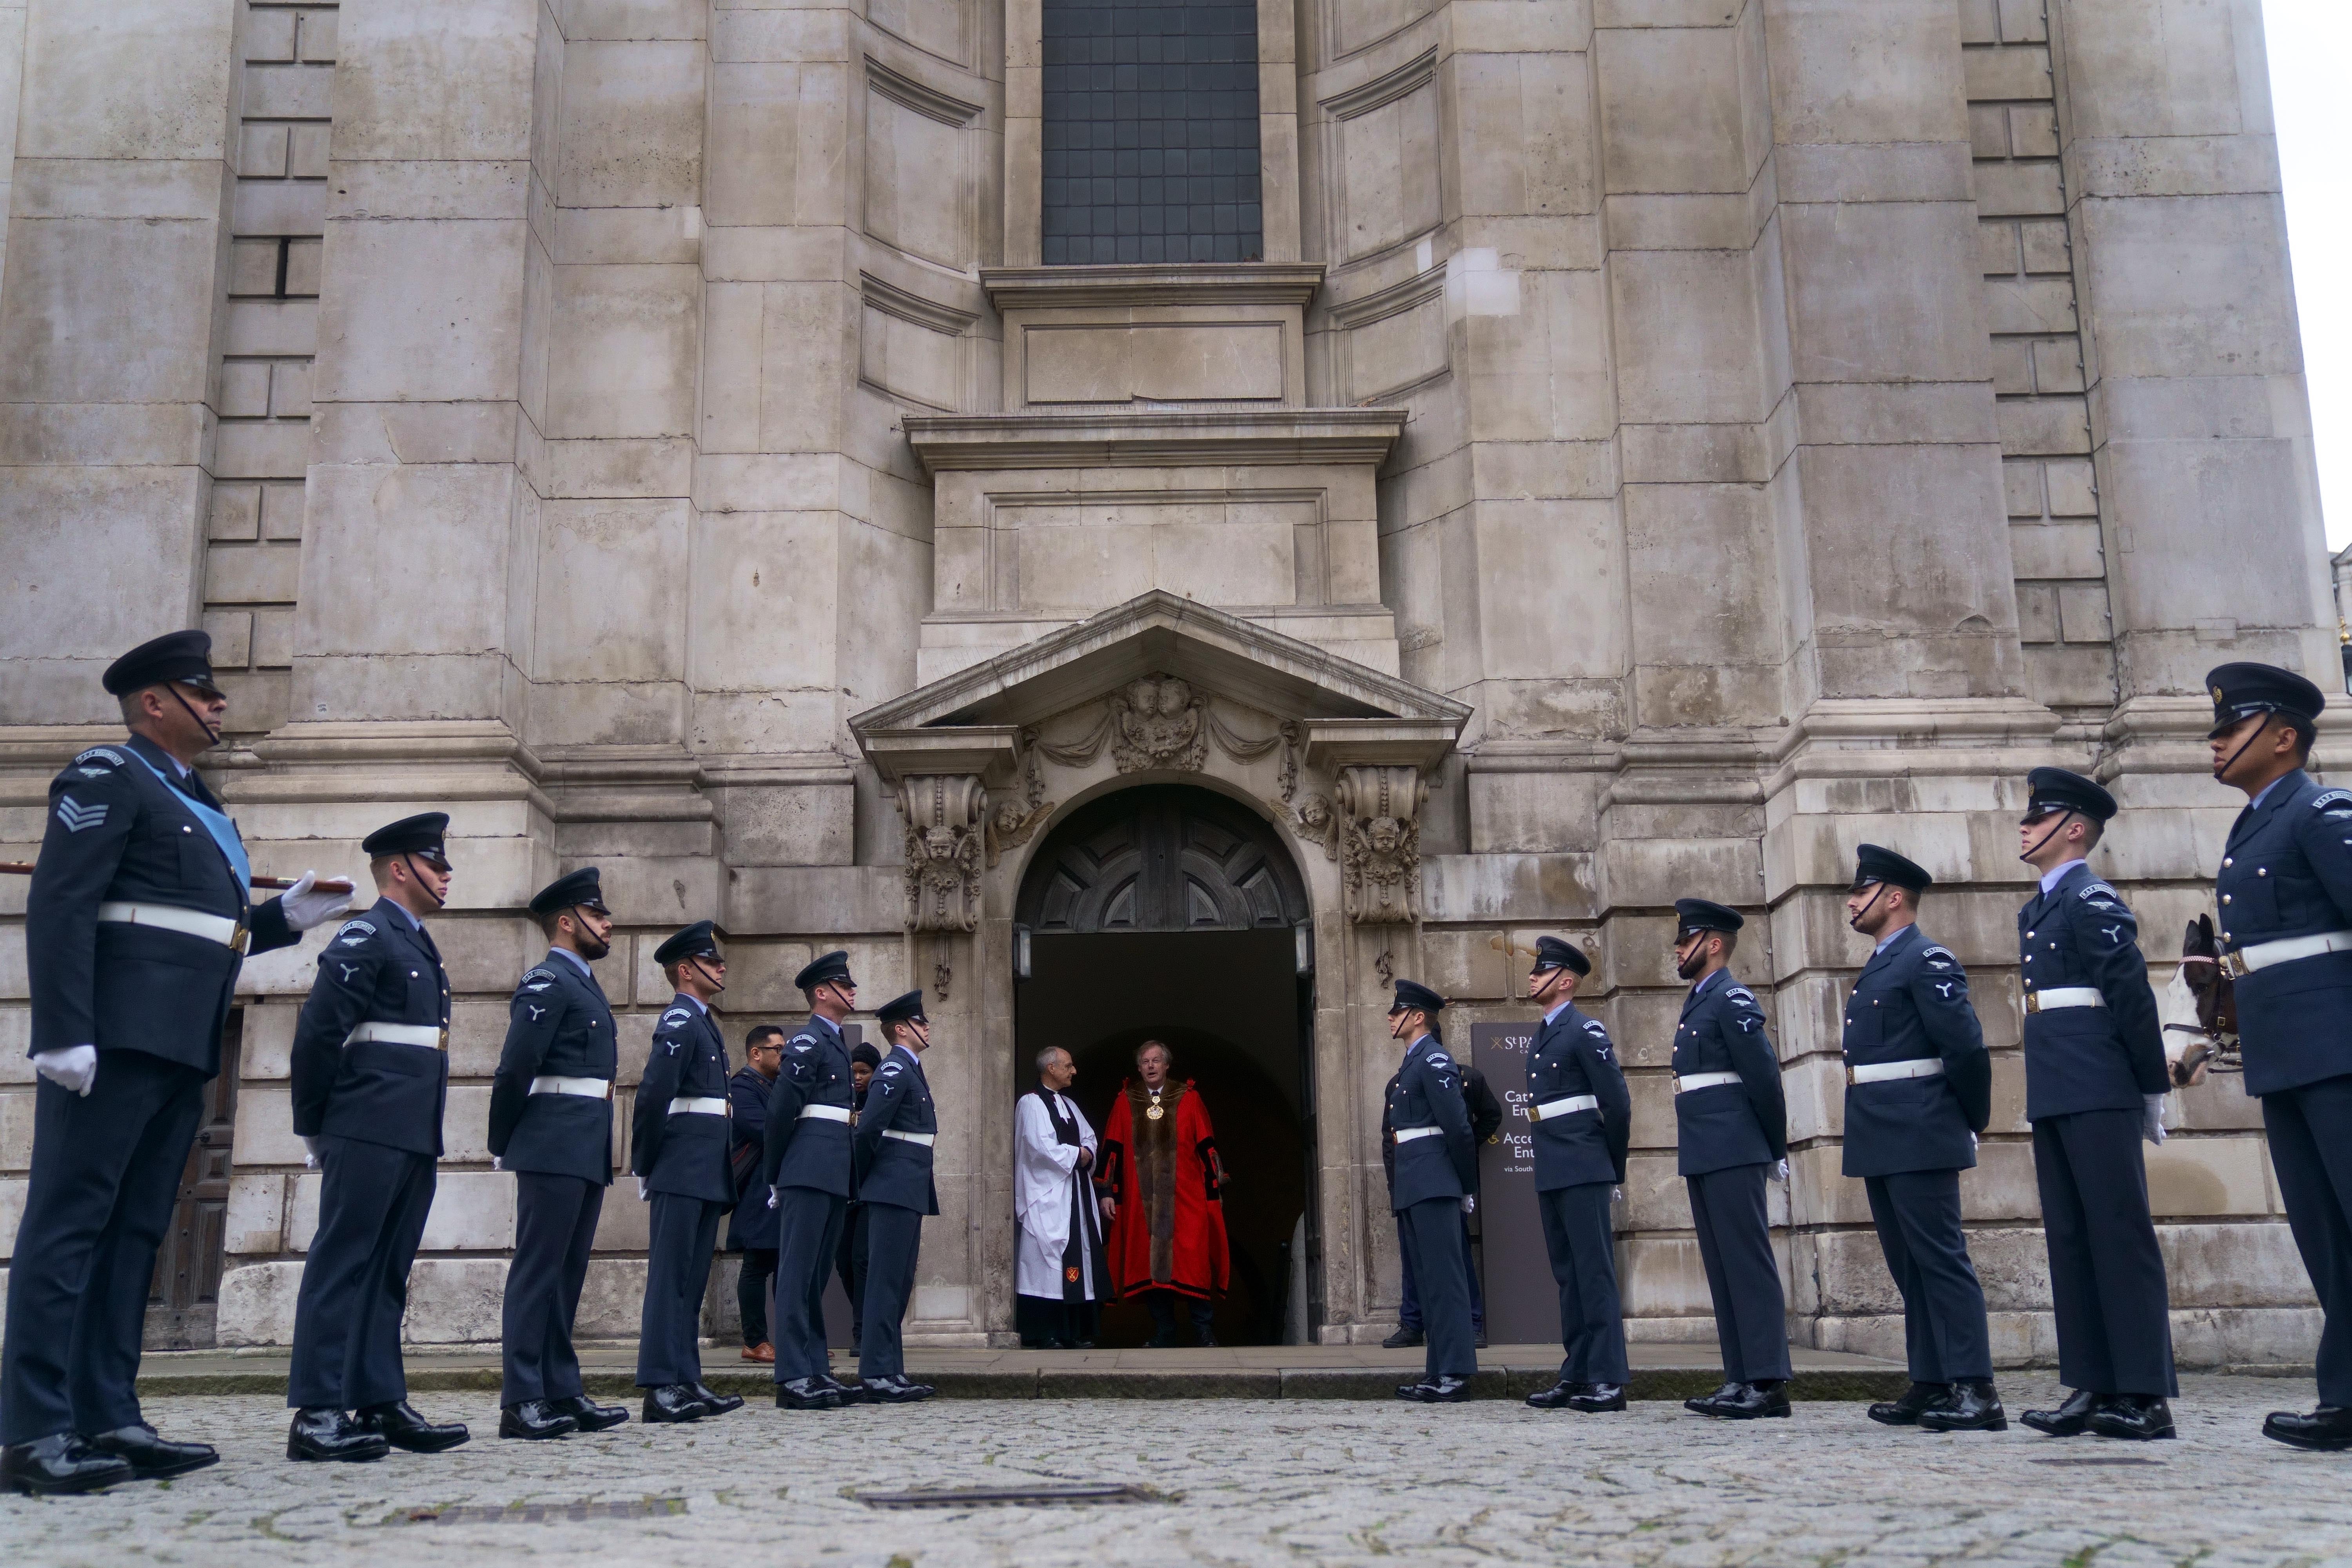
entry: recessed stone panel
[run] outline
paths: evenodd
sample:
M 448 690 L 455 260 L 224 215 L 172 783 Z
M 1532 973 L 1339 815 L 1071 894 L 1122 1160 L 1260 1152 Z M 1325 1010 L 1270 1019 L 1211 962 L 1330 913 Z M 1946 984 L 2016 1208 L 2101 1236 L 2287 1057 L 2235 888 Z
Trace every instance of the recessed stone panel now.
M 1127 403 L 1131 401 L 1280 400 L 1285 390 L 1284 331 L 1280 322 L 1177 322 L 1092 326 L 1029 325 L 1024 331 L 1025 399 L 1031 403 Z
M 1249 501 L 1125 500 L 1117 501 L 1027 502 L 999 500 L 994 507 L 998 526 L 1017 530 L 1018 605 L 1024 609 L 1115 605 L 1155 587 L 1219 605 L 1286 605 L 1296 602 L 1295 528 L 1319 521 L 1312 500 Z

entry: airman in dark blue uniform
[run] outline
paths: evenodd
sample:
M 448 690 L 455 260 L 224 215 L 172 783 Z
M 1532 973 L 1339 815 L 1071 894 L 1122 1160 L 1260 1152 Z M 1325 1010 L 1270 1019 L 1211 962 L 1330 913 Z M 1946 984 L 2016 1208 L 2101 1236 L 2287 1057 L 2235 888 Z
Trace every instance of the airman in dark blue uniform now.
M 830 1375 L 822 1304 L 844 1225 L 852 1185 L 850 1141 L 853 1093 L 849 1055 L 839 1024 L 856 1005 L 856 989 L 845 951 L 824 954 L 798 973 L 794 982 L 810 1002 L 808 1024 L 788 1039 L 768 1109 L 763 1171 L 777 1206 L 779 1250 L 774 1330 L 776 1402 L 783 1409 L 831 1409 L 868 1397 Z
M 868 1230 L 860 1355 L 860 1380 L 874 1398 L 886 1402 L 914 1402 L 931 1396 L 933 1387 L 909 1381 L 904 1373 L 901 1325 L 912 1293 L 923 1217 L 940 1213 L 932 1172 L 939 1118 L 919 1058 L 929 1046 L 929 1026 L 918 989 L 895 999 L 877 1011 L 877 1022 L 892 1047 L 871 1079 L 853 1134 L 855 1184 Z
M 1401 1399 L 1427 1403 L 1466 1401 L 1476 1362 L 1469 1301 L 1468 1260 L 1461 1237 L 1461 1215 L 1475 1207 L 1475 1147 L 1463 1089 L 1463 1070 L 1444 1050 L 1437 1028 L 1444 999 L 1418 983 L 1399 979 L 1389 1015 L 1392 1037 L 1411 1041 L 1387 1101 L 1395 1160 L 1391 1198 L 1420 1297 L 1426 1343 L 1424 1377 L 1396 1390 Z
M 509 1028 L 493 1079 L 487 1139 L 496 1167 L 516 1173 L 516 1231 L 502 1306 L 501 1437 L 539 1439 L 604 1429 L 627 1420 L 625 1408 L 598 1405 L 587 1397 L 571 1336 L 604 1194 L 611 1182 L 612 1101 L 618 1052 L 613 1016 L 590 963 L 610 952 L 613 920 L 602 899 L 597 869 L 589 866 L 562 877 L 537 894 L 529 906 L 551 941 L 550 954 L 524 974 L 510 1000 Z
M 1889 849 L 1864 843 L 1847 904 L 1850 926 L 1876 943 L 1848 995 L 1842 1041 L 1846 1080 L 1842 1166 L 1845 1176 L 1862 1178 L 1888 1268 L 1904 1300 L 1909 1387 L 1899 1399 L 1869 1406 L 1874 1421 L 1937 1431 L 2004 1431 L 2008 1423 L 1993 1386 L 1988 1318 L 1982 1289 L 1966 1248 L 1958 1173 L 1975 1167 L 1977 1141 L 1990 1118 L 1990 1065 L 1960 962 L 1916 926 L 1918 901 L 1933 879 L 1923 868 Z
M 1613 1253 L 1610 1193 L 1623 1181 L 1630 1137 L 1630 1095 L 1606 1029 L 1574 1005 L 1578 984 L 1591 973 L 1591 960 L 1573 944 L 1549 935 L 1537 939 L 1537 958 L 1528 982 L 1530 998 L 1546 1009 L 1528 1052 L 1526 1096 L 1539 1213 L 1558 1291 L 1565 1354 L 1555 1387 L 1528 1396 L 1528 1405 L 1591 1413 L 1623 1410 L 1630 1374 Z
M 317 1229 L 306 1257 L 296 1310 L 288 1400 L 296 1412 L 287 1443 L 291 1460 L 373 1459 L 395 1446 L 411 1452 L 438 1452 L 467 1441 L 466 1426 L 429 1423 L 407 1404 L 400 1341 L 410 1273 L 434 1197 L 448 1077 L 449 984 L 424 917 L 444 906 L 453 873 L 445 850 L 446 813 L 410 816 L 378 830 L 362 842 L 380 896 L 371 909 L 341 924 L 320 955 L 316 979 L 298 1021 L 290 1055 L 293 1128 L 322 1171 Z
M 642 1307 L 636 1385 L 646 1390 L 641 1418 L 649 1423 L 685 1422 L 740 1408 L 742 1399 L 711 1391 L 700 1377 L 699 1320 L 719 1223 L 736 1197 L 730 1168 L 729 1073 L 726 1047 L 709 1005 L 724 990 L 725 964 L 711 922 L 704 920 L 677 931 L 657 947 L 654 957 L 677 993 L 656 1022 L 646 1064 L 635 1100 L 630 1162 L 643 1198 L 651 1204 L 647 1282 Z
M 2208 673 L 2215 724 L 2209 737 L 2216 779 L 2247 793 L 2249 803 L 2230 830 L 2216 882 L 2223 952 L 2233 977 L 2246 1092 L 2262 1100 L 2269 1148 L 2289 1223 L 2326 1317 L 2315 1359 L 2319 1407 L 2312 1413 L 2274 1412 L 2264 1421 L 2264 1435 L 2299 1447 L 2352 1449 L 2352 791 L 2324 787 L 2304 772 L 2324 698 L 2310 680 L 2276 667 L 2237 662 Z
M 2090 1431 L 2128 1438 L 2171 1437 L 2174 1428 L 2167 1400 L 2178 1392 L 2169 1332 L 2165 1267 L 2152 1219 L 2141 1140 L 2161 1141 L 2161 1100 L 2171 1086 L 2156 1002 L 2132 912 L 2085 862 L 2118 806 L 2105 788 L 2067 770 L 2042 766 L 2028 774 L 2029 805 L 2020 825 L 2021 858 L 2040 873 L 2040 886 L 2018 915 L 2027 1093 L 2063 1380 L 2073 1392 L 2058 1409 L 2023 1412 L 2026 1426 L 2055 1436 Z
M 36 1084 L 32 1167 L 8 1275 L 5 1351 L 0 1349 L 0 1491 L 83 1492 L 136 1478 L 164 1478 L 215 1462 L 211 1447 L 162 1440 L 143 1419 L 134 1388 L 156 1253 L 171 1217 L 244 955 L 294 944 L 300 931 L 348 909 L 351 895 L 318 889 L 308 872 L 282 898 L 249 904 L 250 864 L 236 826 L 191 764 L 217 740 L 226 700 L 213 679 L 206 634 L 184 630 L 152 640 L 119 658 L 101 678 L 133 732 L 128 741 L 82 751 L 50 783 L 43 843 L 29 890 L 25 930 Z
M 1779 1064 L 1758 999 L 1727 968 L 1744 919 L 1729 908 L 1701 899 L 1676 900 L 1675 958 L 1679 976 L 1693 983 L 1678 1024 L 1672 1060 L 1675 1081 L 1678 1171 L 1685 1179 L 1701 1257 L 1709 1285 L 1727 1381 L 1717 1391 L 1685 1402 L 1696 1413 L 1737 1419 L 1790 1415 L 1786 1383 L 1790 1375 L 1783 1290 L 1770 1243 L 1765 1184 L 1769 1174 L 1786 1180 L 1786 1113 Z

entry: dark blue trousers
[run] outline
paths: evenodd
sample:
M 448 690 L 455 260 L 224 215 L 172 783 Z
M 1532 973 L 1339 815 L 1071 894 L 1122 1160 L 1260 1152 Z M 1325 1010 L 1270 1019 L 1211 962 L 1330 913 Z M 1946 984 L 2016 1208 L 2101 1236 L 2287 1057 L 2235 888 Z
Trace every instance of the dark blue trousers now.
M 1401 1254 L 1401 1295 L 1399 1319 L 1402 1327 L 1420 1331 L 1423 1326 L 1418 1289 L 1409 1254 L 1403 1247 L 1403 1216 L 1398 1216 Z M 1465 1271 L 1469 1285 L 1471 1313 L 1474 1335 L 1483 1332 L 1485 1328 L 1482 1288 L 1478 1271 L 1469 1265 L 1471 1241 L 1466 1215 L 1462 1217 L 1461 1231 Z
M 2032 1123 L 2035 1166 L 2047 1247 L 2062 1380 L 2070 1388 L 2109 1394 L 2177 1396 L 2165 1268 L 2150 1212 L 2142 1148 L 2142 1112 L 2116 1108 L 2046 1117 Z
M 655 1388 L 696 1383 L 700 1378 L 700 1320 L 719 1222 L 733 1205 L 657 1191 L 651 1195 L 649 1253 L 635 1380 L 637 1387 Z
M 1468 1378 L 1476 1373 L 1475 1333 L 1471 1324 L 1468 1258 L 1463 1242 L 1460 1198 L 1438 1197 L 1413 1204 L 1398 1212 L 1404 1258 L 1418 1285 L 1425 1338 L 1425 1377 L 1433 1381 L 1442 1376 Z
M 1538 1193 L 1538 1206 L 1549 1256 L 1559 1293 L 1564 1357 L 1559 1375 L 1563 1382 L 1624 1384 L 1631 1380 L 1615 1265 L 1610 1208 L 1611 1182 L 1581 1184 Z
M 1981 1287 L 1967 1252 L 1956 1170 L 1902 1173 L 1865 1178 L 1866 1194 L 1888 1268 L 1904 1300 L 1908 1374 L 1914 1382 L 1937 1384 L 1992 1378 L 1987 1312 Z
M 401 1400 L 406 1395 L 402 1353 L 402 1331 L 410 1270 L 425 1226 L 436 1183 L 434 1157 L 341 1136 L 323 1137 L 319 1225 L 305 1260 L 296 1308 L 288 1403 L 292 1408 L 330 1407 L 354 1410 Z
M 905 1206 L 867 1202 L 860 1205 L 866 1245 L 859 1346 L 860 1378 L 903 1374 L 902 1325 L 914 1285 L 923 1215 Z
M 37 1081 L 32 1168 L 8 1276 L 5 1348 L 0 1348 L 0 1443 L 13 1445 L 70 1430 L 93 1435 L 142 1420 L 135 1385 L 156 1254 L 166 1231 L 202 1110 L 205 1077 L 194 1069 L 131 1049 L 102 1050 L 91 1094 L 78 1097 L 45 1079 Z
M 823 1304 L 846 1215 L 846 1199 L 812 1187 L 785 1186 L 778 1194 L 779 1247 L 774 1319 L 775 1380 L 778 1384 L 830 1374 Z
M 1686 1177 L 1696 1234 L 1709 1287 L 1727 1380 L 1747 1383 L 1784 1380 L 1790 1376 L 1784 1294 L 1770 1244 L 1765 1194 L 1768 1166 L 1758 1163 Z
M 2319 1405 L 2352 1407 L 2352 1077 L 2340 1077 L 2262 1097 L 2270 1152 L 2293 1234 L 2326 1318 L 2315 1358 Z
M 605 1188 L 604 1184 L 568 1175 L 525 1172 L 517 1173 L 516 1237 L 502 1305 L 502 1406 L 536 1399 L 565 1399 L 584 1392 L 572 1335 Z

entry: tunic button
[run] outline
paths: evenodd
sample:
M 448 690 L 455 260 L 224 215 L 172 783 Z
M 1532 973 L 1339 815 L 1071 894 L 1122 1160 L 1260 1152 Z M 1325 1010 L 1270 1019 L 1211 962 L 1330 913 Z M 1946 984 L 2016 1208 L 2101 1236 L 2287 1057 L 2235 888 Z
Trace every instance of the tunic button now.
M 2225 857 L 2221 864 L 2224 868 L 2230 868 L 2234 865 L 2233 858 Z
M 184 824 L 183 828 L 184 834 L 192 833 L 192 826 Z
M 2232 902 L 2231 895 L 2224 894 L 2221 901 L 2226 906 Z
M 2266 877 L 2267 873 L 2266 868 L 2258 868 L 2257 873 L 2258 877 Z
M 2221 938 L 2225 942 L 2232 940 L 2230 931 L 2224 931 L 2221 934 Z
M 2036 934 L 2033 931 L 2028 931 L 2025 934 L 2028 939 L 2033 938 Z

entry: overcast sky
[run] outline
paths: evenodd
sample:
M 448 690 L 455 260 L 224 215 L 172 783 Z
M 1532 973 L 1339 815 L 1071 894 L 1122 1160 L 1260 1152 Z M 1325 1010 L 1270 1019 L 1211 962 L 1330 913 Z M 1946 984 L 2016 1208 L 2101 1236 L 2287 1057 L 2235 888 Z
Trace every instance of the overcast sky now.
M 2352 254 L 2352 0 L 2263 0 L 2277 133 L 2323 500 L 2330 548 L 2339 550 L 2352 539 L 2352 298 L 2348 296 L 2344 258 Z

